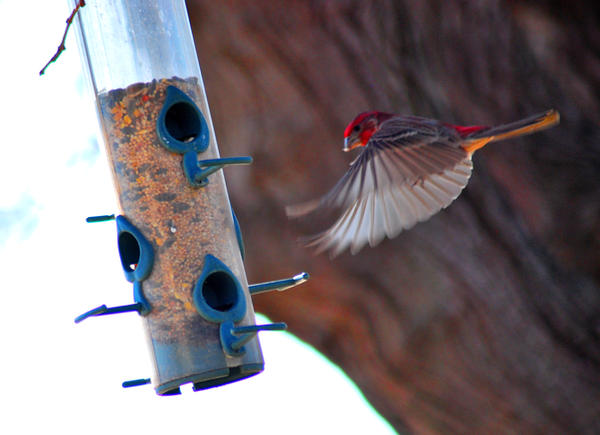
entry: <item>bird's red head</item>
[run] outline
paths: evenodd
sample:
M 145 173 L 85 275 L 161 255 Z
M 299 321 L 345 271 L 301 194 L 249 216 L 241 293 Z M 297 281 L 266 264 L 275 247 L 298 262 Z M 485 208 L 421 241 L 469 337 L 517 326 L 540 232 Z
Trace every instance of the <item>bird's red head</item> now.
M 381 123 L 394 116 L 391 114 L 375 111 L 370 111 L 361 113 L 355 117 L 353 121 L 349 123 L 344 132 L 344 151 L 349 151 L 357 147 L 366 145 L 373 134 L 379 127 Z

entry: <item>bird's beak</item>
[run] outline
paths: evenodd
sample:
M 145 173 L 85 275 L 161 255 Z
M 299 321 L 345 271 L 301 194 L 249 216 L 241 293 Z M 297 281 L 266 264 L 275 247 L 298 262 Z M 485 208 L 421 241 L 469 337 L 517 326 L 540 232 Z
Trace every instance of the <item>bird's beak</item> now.
M 348 137 L 346 137 L 344 138 L 344 142 L 343 151 L 346 152 L 347 152 L 351 149 L 348 146 Z
M 347 152 L 361 145 L 361 144 L 360 140 L 355 140 L 351 142 L 349 141 L 350 137 L 346 137 L 344 140 L 344 144 L 343 149 L 344 152 Z

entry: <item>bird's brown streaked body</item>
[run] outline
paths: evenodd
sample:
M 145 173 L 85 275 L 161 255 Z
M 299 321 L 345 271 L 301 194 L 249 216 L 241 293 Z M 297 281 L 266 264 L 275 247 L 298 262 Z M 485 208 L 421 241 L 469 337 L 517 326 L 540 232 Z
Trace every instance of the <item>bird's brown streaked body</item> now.
M 430 119 L 413 116 L 401 116 L 376 111 L 361 113 L 348 125 L 344 133 L 344 152 L 362 146 L 362 153 L 352 162 L 349 169 L 335 186 L 322 198 L 286 208 L 289 217 L 299 217 L 313 212 L 340 209 L 342 214 L 329 229 L 308 239 L 308 245 L 316 247 L 318 252 L 330 250 L 333 257 L 349 247 L 352 253 L 357 253 L 367 242 L 373 247 L 386 236 L 390 238 L 439 212 L 457 198 L 468 182 L 472 171 L 472 153 L 489 143 L 528 134 L 553 126 L 559 122 L 559 112 L 550 110 L 544 113 L 511 123 L 495 127 L 479 126 L 458 126 Z

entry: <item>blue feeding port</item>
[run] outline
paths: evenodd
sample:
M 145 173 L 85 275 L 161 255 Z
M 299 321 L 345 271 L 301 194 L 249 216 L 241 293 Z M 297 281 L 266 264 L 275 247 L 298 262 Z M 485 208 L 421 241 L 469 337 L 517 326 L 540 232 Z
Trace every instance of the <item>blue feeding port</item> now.
M 157 121 L 157 133 L 161 144 L 170 151 L 179 154 L 183 154 L 183 166 L 185 175 L 189 183 L 195 187 L 201 187 L 207 184 L 209 176 L 228 165 L 246 165 L 252 163 L 252 158 L 246 156 L 203 160 L 199 161 L 197 155 L 206 151 L 210 143 L 209 131 L 206 121 L 202 113 L 191 97 L 177 87 L 171 85 L 167 87 L 165 100 Z
M 123 216 L 116 217 L 117 226 L 118 248 L 122 266 L 124 272 L 127 280 L 131 282 L 142 281 L 148 277 L 152 270 L 154 259 L 154 251 L 152 246 L 138 229 Z
M 238 280 L 229 268 L 219 259 L 209 254 L 205 258 L 204 268 L 193 290 L 193 301 L 200 315 L 210 322 L 220 323 L 226 321 L 231 321 L 236 322 L 241 320 L 244 316 L 246 312 L 246 300 L 241 286 Z
M 165 102 L 157 120 L 157 131 L 160 142 L 170 151 L 180 154 L 184 154 L 188 152 L 199 153 L 205 152 L 209 144 L 209 132 L 207 124 L 204 117 L 199 109 L 192 99 L 184 92 L 174 86 L 168 86 Z
M 130 223 L 127 219 L 119 215 L 116 219 L 117 223 L 118 247 L 122 266 L 128 281 L 132 281 L 134 289 L 133 293 L 134 303 L 126 305 L 111 307 L 104 305 L 99 306 L 80 315 L 75 318 L 75 323 L 79 323 L 87 318 L 91 317 L 129 312 L 136 312 L 142 316 L 146 315 L 151 311 L 151 307 L 144 295 L 142 287 L 142 280 L 146 279 L 151 272 L 154 260 L 153 249 L 151 245 L 136 227 Z M 86 222 L 101 222 L 115 219 L 115 215 L 100 215 L 86 218 Z

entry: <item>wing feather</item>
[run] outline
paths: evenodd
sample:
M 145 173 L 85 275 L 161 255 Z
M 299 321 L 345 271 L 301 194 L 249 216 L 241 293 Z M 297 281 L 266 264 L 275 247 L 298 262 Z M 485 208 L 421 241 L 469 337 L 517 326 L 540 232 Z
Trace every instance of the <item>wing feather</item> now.
M 308 239 L 308 245 L 316 248 L 318 253 L 329 249 L 334 257 L 348 248 L 355 254 L 365 245 L 375 246 L 387 236 L 391 238 L 432 216 L 450 204 L 461 192 L 468 182 L 472 169 L 472 163 L 468 154 L 461 146 L 462 140 L 456 133 L 439 123 L 419 118 L 405 118 L 397 117 L 384 122 L 338 183 L 322 198 L 286 208 L 289 217 L 298 217 L 317 211 L 341 210 L 341 214 L 330 228 Z

